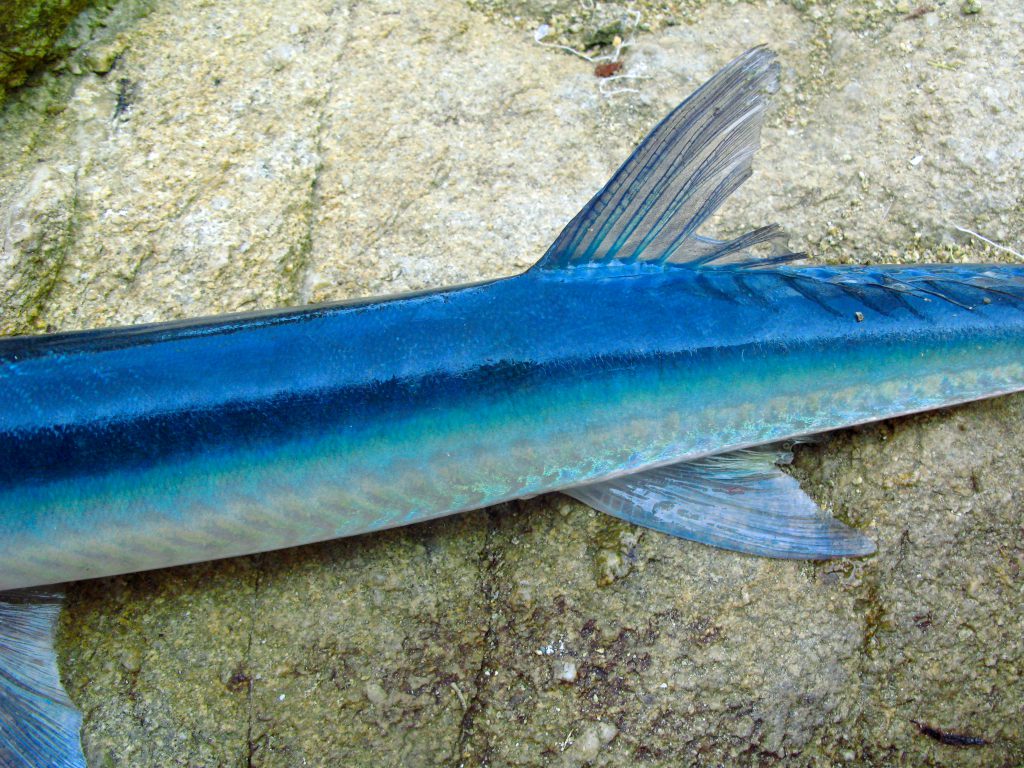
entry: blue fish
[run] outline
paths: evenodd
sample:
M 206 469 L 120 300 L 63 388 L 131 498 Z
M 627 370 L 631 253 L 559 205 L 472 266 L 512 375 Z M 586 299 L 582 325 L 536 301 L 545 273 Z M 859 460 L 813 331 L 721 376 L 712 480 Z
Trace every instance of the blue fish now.
M 676 536 L 760 556 L 806 559 L 869 555 L 875 547 L 868 537 L 823 513 L 780 466 L 790 458 L 786 444 L 839 428 L 1024 389 L 1024 268 L 984 265 L 839 267 L 799 266 L 778 226 L 766 226 L 726 241 L 698 233 L 722 202 L 748 177 L 777 67 L 773 54 L 759 47 L 734 60 L 664 119 L 527 273 L 510 278 L 387 298 L 152 325 L 0 340 L 0 590 L 0 680 L 0 766 L 83 766 L 77 712 L 60 685 L 51 640 L 61 596 L 51 584 L 257 552 L 384 529 L 559 490 L 603 512 Z

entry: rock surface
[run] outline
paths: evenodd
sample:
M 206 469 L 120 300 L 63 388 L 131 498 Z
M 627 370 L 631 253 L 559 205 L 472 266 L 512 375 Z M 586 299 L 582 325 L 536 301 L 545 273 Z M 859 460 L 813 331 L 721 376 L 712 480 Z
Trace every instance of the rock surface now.
M 976 14 L 947 1 L 930 10 L 892 2 L 695 3 L 641 8 L 640 30 L 623 8 L 559 2 L 419 3 L 397 0 L 236 4 L 161 0 L 143 17 L 85 42 L 80 55 L 98 66 L 56 71 L 11 94 L 0 115 L 0 331 L 10 333 L 147 321 L 438 286 L 525 269 L 661 115 L 734 55 L 764 41 L 779 52 L 784 75 L 752 179 L 722 213 L 719 232 L 780 220 L 814 259 L 835 261 L 1014 260 L 955 229 L 964 226 L 1020 250 L 1024 241 L 1021 4 L 983 0 Z M 247 558 L 74 585 L 62 626 L 61 661 L 69 691 L 85 714 L 84 744 L 96 766 L 973 765 L 1015 765 L 1024 760 L 1024 487 L 1024 398 L 1013 397 L 841 433 L 824 445 L 801 448 L 794 471 L 820 504 L 869 532 L 880 549 L 865 561 L 803 564 L 748 558 L 643 532 L 555 495 L 382 534 Z M 627 80 L 598 81 L 593 64 L 536 42 L 532 30 L 549 22 L 552 41 L 580 45 L 610 18 L 622 20 Z M 986 745 L 943 744 L 938 730 L 981 738 Z
M 3 17 L 0 24 L 0 102 L 2 104 L 6 88 L 23 84 L 28 73 L 51 55 L 59 40 L 76 14 L 86 6 L 89 0 L 8 0 L 3 10 Z
M 7 91 L 22 85 L 36 76 L 47 67 L 57 71 L 67 69 L 76 73 L 84 69 L 105 73 L 110 70 L 119 51 L 109 48 L 101 43 L 112 32 L 146 14 L 153 0 L 5 0 L 0 19 L 0 106 L 4 102 Z M 80 47 L 90 43 L 88 52 L 80 52 Z

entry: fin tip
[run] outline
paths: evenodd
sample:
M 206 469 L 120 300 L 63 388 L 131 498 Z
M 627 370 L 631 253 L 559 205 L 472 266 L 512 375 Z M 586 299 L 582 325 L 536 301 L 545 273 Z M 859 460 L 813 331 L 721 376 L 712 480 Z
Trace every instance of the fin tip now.
M 80 741 L 81 714 L 71 701 L 61 683 L 53 644 L 62 596 L 52 587 L 0 592 L 0 735 L 0 765 L 4 768 L 37 768 L 42 765 L 60 768 L 86 768 Z
M 875 544 L 860 532 L 823 513 L 793 478 L 780 470 L 776 464 L 787 459 L 790 453 L 775 446 L 736 451 L 652 469 L 563 491 L 594 508 L 633 523 L 685 539 L 750 554 L 785 559 L 816 560 L 865 556 L 875 552 Z

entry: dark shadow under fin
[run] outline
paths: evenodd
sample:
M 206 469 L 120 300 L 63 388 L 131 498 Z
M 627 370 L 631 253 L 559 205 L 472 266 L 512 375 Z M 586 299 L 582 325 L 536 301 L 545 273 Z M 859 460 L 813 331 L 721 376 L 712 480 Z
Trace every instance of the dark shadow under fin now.
M 822 559 L 870 555 L 876 548 L 867 537 L 822 512 L 800 488 L 796 480 L 780 470 L 777 464 L 790 462 L 792 454 L 774 447 L 764 447 L 706 457 L 565 490 L 566 494 L 594 508 L 627 521 L 679 537 L 735 551 L 776 558 L 795 559 Z
M 60 682 L 53 642 L 63 596 L 60 591 L 49 588 L 0 592 L 0 768 L 86 768 L 80 743 L 81 715 L 70 700 Z
M 569 223 L 535 267 L 544 271 L 607 264 L 672 264 L 697 268 L 729 265 L 739 269 L 768 266 L 803 257 L 787 251 L 785 236 L 776 225 L 759 228 L 726 242 L 700 236 L 698 230 L 751 174 L 751 160 L 759 145 L 767 94 L 777 89 L 778 66 L 772 52 L 760 46 L 745 52 L 717 73 L 658 124 L 598 194 Z M 757 246 L 768 246 L 771 260 L 761 265 L 751 249 Z

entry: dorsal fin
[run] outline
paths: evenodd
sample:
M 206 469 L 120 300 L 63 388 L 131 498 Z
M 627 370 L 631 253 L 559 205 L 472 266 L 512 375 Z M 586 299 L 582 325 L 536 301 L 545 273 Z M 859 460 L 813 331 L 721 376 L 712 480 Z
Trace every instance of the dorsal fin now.
M 750 175 L 752 157 L 757 148 L 766 102 L 765 95 L 776 88 L 778 68 L 773 52 L 758 46 L 735 59 L 670 113 L 646 138 L 598 194 L 569 223 L 534 268 L 546 270 L 607 263 L 684 263 L 694 267 L 731 263 L 738 266 L 766 266 L 801 257 L 786 250 L 785 237 L 777 226 L 765 226 L 725 242 L 697 235 L 697 230 Z M 763 260 L 755 258 L 748 249 L 766 243 L 772 247 L 772 256 Z

